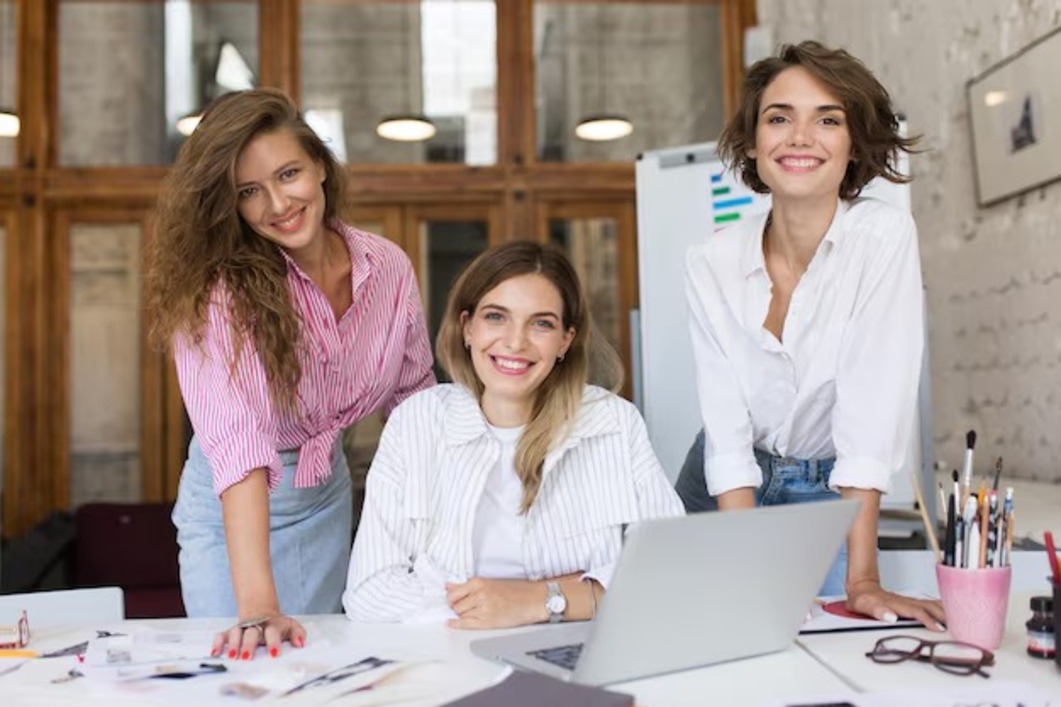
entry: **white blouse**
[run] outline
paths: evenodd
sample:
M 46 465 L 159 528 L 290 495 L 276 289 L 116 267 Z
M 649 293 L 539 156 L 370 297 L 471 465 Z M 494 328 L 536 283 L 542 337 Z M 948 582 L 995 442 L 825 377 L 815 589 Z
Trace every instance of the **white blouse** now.
M 465 582 L 473 574 L 473 524 L 488 475 L 498 465 L 502 445 L 490 431 L 475 397 L 461 385 L 439 385 L 410 397 L 394 411 L 385 428 L 367 479 L 366 499 L 351 558 L 343 604 L 349 618 L 362 621 L 394 621 L 414 618 L 440 601 L 446 581 Z M 607 586 L 620 552 L 626 524 L 649 518 L 680 515 L 685 511 L 650 446 L 643 420 L 632 404 L 602 389 L 588 385 L 571 431 L 545 459 L 540 490 L 524 521 L 523 562 L 529 579 L 536 580 L 581 572 Z
M 720 233 L 688 251 L 687 286 L 699 398 L 706 437 L 705 470 L 708 491 L 714 495 L 739 487 L 759 486 L 763 480 L 752 449 L 803 459 L 837 458 L 829 485 L 890 491 L 891 473 L 902 466 L 913 424 L 923 347 L 923 296 L 916 227 L 909 213 L 876 200 L 866 198 L 840 202 L 830 227 L 792 295 L 780 343 L 764 326 L 773 288 L 765 266 L 762 244 L 766 213 Z
M 525 427 L 501 428 L 489 425 L 490 432 L 502 443 L 498 462 L 489 473 L 477 508 L 473 529 L 473 574 L 480 577 L 493 578 L 527 579 L 526 569 L 523 564 L 523 539 L 525 535 L 526 516 L 520 513 L 523 494 L 523 485 L 515 467 L 515 457 L 519 440 Z

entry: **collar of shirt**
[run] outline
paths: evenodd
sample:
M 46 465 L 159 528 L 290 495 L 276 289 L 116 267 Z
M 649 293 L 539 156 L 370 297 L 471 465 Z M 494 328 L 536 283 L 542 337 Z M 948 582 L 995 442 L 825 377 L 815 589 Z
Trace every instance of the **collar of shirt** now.
M 351 261 L 351 276 L 353 299 L 357 300 L 357 292 L 368 279 L 373 267 L 372 253 L 363 240 L 359 238 L 360 232 L 337 219 L 331 219 L 324 226 L 341 236 L 347 248 Z M 289 278 L 293 277 L 297 280 L 316 287 L 311 278 L 301 269 L 290 255 L 283 248 L 279 249 L 288 266 Z
M 758 273 L 766 273 L 763 245 L 763 240 L 767 223 L 770 215 L 770 211 L 751 217 L 752 232 L 758 234 L 758 238 L 748 238 L 741 259 L 741 270 L 746 278 Z M 821 253 L 829 253 L 840 241 L 843 230 L 842 224 L 845 216 L 850 206 L 846 200 L 839 199 L 834 216 L 827 231 L 812 260 L 811 265 L 818 261 Z
M 587 385 L 584 389 L 580 406 L 570 431 L 559 445 L 548 454 L 545 467 L 550 467 L 566 451 L 577 445 L 581 440 L 600 435 L 613 434 L 620 432 L 620 422 L 612 408 L 603 404 L 608 394 L 598 387 Z M 459 446 L 473 442 L 485 436 L 493 437 L 487 421 L 475 396 L 465 387 L 455 384 L 456 394 L 448 399 L 446 413 L 443 421 L 446 446 Z

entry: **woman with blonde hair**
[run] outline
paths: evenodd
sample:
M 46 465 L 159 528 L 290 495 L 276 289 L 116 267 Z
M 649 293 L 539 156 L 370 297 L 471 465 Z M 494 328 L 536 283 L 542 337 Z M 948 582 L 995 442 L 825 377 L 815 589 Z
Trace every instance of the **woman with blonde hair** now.
M 181 150 L 162 190 L 147 276 L 148 301 L 156 344 L 172 347 L 184 402 L 194 430 L 173 516 L 178 531 L 182 591 L 188 616 L 238 616 L 237 624 L 217 637 L 213 653 L 249 659 L 261 643 L 276 657 L 282 639 L 301 647 L 306 631 L 289 615 L 338 611 L 352 532 L 352 493 L 340 442 L 341 430 L 380 408 L 388 412 L 408 396 L 433 384 L 432 359 L 415 275 L 405 254 L 390 242 L 346 225 L 337 216 L 344 190 L 342 167 L 285 94 L 272 88 L 228 94 L 215 102 Z
M 592 350 L 604 350 L 599 368 L 614 387 L 621 377 L 617 356 L 603 342 L 593 343 L 590 315 L 576 272 L 559 249 L 520 240 L 487 250 L 466 269 L 451 291 L 436 344 L 438 360 L 455 382 L 418 393 L 396 409 L 388 422 L 369 474 L 365 506 L 352 554 L 344 605 L 349 618 L 369 622 L 447 617 L 458 628 L 496 628 L 540 622 L 591 618 L 617 561 L 625 525 L 642 519 L 682 514 L 682 508 L 649 444 L 644 423 L 634 406 L 607 390 L 587 383 Z

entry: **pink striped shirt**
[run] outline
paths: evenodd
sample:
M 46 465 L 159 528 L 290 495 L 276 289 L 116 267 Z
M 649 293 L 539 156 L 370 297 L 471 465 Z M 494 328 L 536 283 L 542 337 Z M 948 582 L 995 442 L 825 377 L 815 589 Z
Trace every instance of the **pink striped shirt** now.
M 174 352 L 181 392 L 197 438 L 213 472 L 214 489 L 218 495 L 259 467 L 267 470 L 270 490 L 277 488 L 283 469 L 278 450 L 300 450 L 293 483 L 299 489 L 322 484 L 331 474 L 331 451 L 343 429 L 381 408 L 388 413 L 410 395 L 434 384 L 433 361 L 417 283 L 410 261 L 401 249 L 387 240 L 334 221 L 328 225 L 344 238 L 350 252 L 353 304 L 337 322 L 325 294 L 288 258 L 288 285 L 296 312 L 301 317 L 303 340 L 300 353 L 302 376 L 297 390 L 298 414 L 276 412 L 269 394 L 264 370 L 252 341 L 245 342 L 239 365 L 231 372 L 234 343 L 229 319 L 228 292 L 222 284 L 216 287 L 209 307 L 202 345 L 197 347 L 185 334 L 174 337 Z

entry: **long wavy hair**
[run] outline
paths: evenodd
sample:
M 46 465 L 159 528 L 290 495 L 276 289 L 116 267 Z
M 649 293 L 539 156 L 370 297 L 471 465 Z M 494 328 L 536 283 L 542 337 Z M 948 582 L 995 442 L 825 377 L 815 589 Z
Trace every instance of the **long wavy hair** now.
M 895 165 L 900 151 L 911 152 L 921 136 L 904 137 L 899 134 L 899 116 L 893 109 L 889 93 L 863 63 L 843 49 L 830 49 L 815 41 L 808 40 L 796 45 L 782 45 L 778 55 L 760 60 L 750 68 L 744 78 L 739 107 L 719 137 L 718 152 L 725 164 L 739 172 L 744 183 L 758 193 L 769 193 L 769 188 L 758 174 L 755 158 L 748 156 L 754 147 L 762 97 L 766 89 L 782 71 L 797 66 L 804 68 L 840 100 L 845 112 L 851 139 L 851 158 L 840 187 L 840 196 L 845 199 L 855 198 L 870 181 L 879 176 L 894 183 L 906 183 L 912 180 L 898 172 Z
M 223 95 L 209 107 L 198 127 L 183 145 L 165 181 L 158 201 L 155 234 L 147 250 L 146 295 L 153 344 L 165 350 L 177 335 L 188 336 L 195 345 L 202 345 L 208 306 L 219 286 L 226 294 L 235 347 L 229 365 L 234 370 L 247 343 L 251 343 L 264 368 L 272 400 L 280 409 L 294 411 L 300 369 L 301 323 L 291 301 L 287 283 L 287 265 L 279 246 L 256 234 L 238 215 L 234 165 L 247 142 L 259 135 L 283 130 L 294 136 L 307 155 L 324 169 L 325 222 L 337 215 L 345 189 L 342 168 L 332 153 L 305 121 L 292 100 L 278 89 L 262 88 Z
M 497 286 L 514 277 L 529 274 L 540 274 L 556 287 L 563 303 L 562 326 L 564 330 L 573 328 L 575 333 L 566 353 L 536 390 L 530 419 L 517 445 L 515 467 L 523 487 L 520 513 L 526 513 L 533 503 L 539 490 L 545 457 L 566 435 L 579 410 L 585 386 L 589 381 L 592 367 L 596 381 L 614 391 L 622 382 L 622 367 L 618 356 L 608 343 L 594 334 L 592 320 L 577 273 L 562 251 L 555 247 L 528 241 L 513 241 L 490 249 L 479 255 L 462 273 L 451 290 L 436 341 L 436 358 L 451 379 L 469 389 L 481 400 L 485 388 L 474 367 L 470 352 L 464 346 L 464 318 L 473 316 L 482 298 Z

